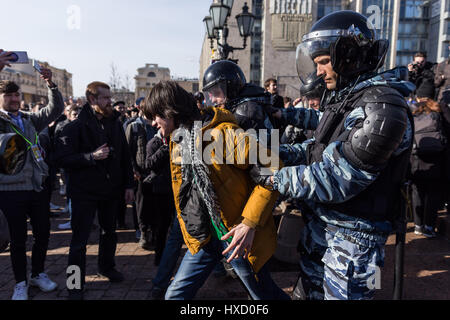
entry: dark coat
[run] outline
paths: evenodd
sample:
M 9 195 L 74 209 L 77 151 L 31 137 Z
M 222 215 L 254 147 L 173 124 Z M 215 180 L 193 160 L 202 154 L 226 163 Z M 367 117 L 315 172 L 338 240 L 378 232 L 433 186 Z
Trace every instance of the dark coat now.
M 120 114 L 115 110 L 110 118 L 98 120 L 91 106 L 87 103 L 82 109 L 77 119 L 71 122 L 64 127 L 56 142 L 56 149 L 55 159 L 60 167 L 64 168 L 69 176 L 69 183 L 67 187 L 68 196 L 73 199 L 78 198 L 100 200 L 107 200 L 121 195 L 124 189 L 133 187 L 133 173 L 130 153 L 122 125 L 119 119 Z M 99 161 L 94 160 L 92 154 L 95 150 L 105 143 L 110 147 L 110 153 L 107 159 Z
M 441 153 L 423 155 L 419 156 L 414 148 L 411 157 L 411 177 L 413 181 L 424 180 L 428 180 L 441 181 L 445 175 L 446 166 L 445 161 L 445 150 Z M 435 112 L 431 112 L 430 114 L 426 114 L 414 115 L 415 118 L 423 119 L 423 117 L 431 117 L 429 118 L 440 120 L 442 127 L 442 133 L 445 137 L 446 129 L 448 125 L 443 117 L 441 113 Z
M 159 132 L 147 143 L 146 158 L 146 168 L 150 174 L 144 182 L 145 183 L 151 184 L 153 194 L 172 194 L 171 180 L 169 147 L 167 143 L 165 145 Z
M 415 94 L 420 97 L 428 97 L 433 99 L 435 94 L 435 75 L 433 71 L 434 67 L 433 63 L 427 61 L 424 66 L 424 67 L 417 70 L 411 71 L 409 73 L 409 81 L 415 84 L 416 88 Z
M 443 126 L 444 132 L 447 138 L 447 144 L 445 152 L 445 157 L 444 161 L 445 165 L 445 170 L 447 183 L 450 182 L 450 104 L 446 104 L 443 100 L 440 105 L 442 110 L 441 114 L 443 121 Z
M 450 58 L 449 58 L 437 65 L 435 72 L 435 80 L 434 84 L 437 89 L 439 89 L 438 92 L 437 101 L 440 102 L 442 98 L 443 94 L 443 91 L 447 90 L 445 89 L 449 87 L 450 87 Z M 444 78 L 441 77 L 444 76 Z
M 147 144 L 156 133 L 156 129 L 146 123 L 139 117 L 127 125 L 125 132 L 129 147 L 132 158 L 133 171 L 139 173 L 143 180 L 148 174 L 146 167 L 146 152 Z

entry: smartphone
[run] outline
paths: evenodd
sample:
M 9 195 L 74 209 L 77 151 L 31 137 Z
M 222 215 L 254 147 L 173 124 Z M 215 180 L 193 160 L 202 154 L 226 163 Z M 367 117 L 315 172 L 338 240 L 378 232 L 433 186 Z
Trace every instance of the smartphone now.
M 42 73 L 42 69 L 40 65 L 37 61 L 33 59 L 33 63 L 32 64 L 34 68 L 35 68 L 38 73 Z
M 12 56 L 12 60 L 9 60 L 8 63 L 17 64 L 28 64 L 29 62 L 27 52 L 23 51 L 13 51 L 11 55 Z

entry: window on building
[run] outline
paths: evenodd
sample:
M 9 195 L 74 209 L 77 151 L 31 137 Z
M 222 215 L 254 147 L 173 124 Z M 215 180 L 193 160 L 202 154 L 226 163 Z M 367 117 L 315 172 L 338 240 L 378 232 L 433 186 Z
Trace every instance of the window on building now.
M 153 72 L 149 72 L 147 75 L 147 77 L 156 77 L 156 74 Z
M 408 19 L 426 18 L 427 16 L 427 12 L 424 7 L 425 1 L 421 0 L 407 0 L 405 1 L 400 1 L 401 5 L 400 10 L 400 18 L 410 18 Z
M 416 33 L 421 34 L 426 34 L 427 32 L 427 25 L 424 23 L 420 23 L 416 24 Z
M 411 55 L 407 54 L 409 55 L 397 55 L 396 62 L 397 65 L 400 66 L 407 66 L 410 62 L 411 64 L 412 59 Z
M 319 19 L 327 15 L 328 14 L 342 9 L 342 1 L 338 0 L 319 0 L 318 3 L 318 9 L 317 14 L 318 14 L 317 18 Z
M 252 13 L 257 17 L 261 17 L 262 15 L 262 1 L 260 0 L 253 0 L 253 6 Z
M 193 86 L 193 91 L 195 92 L 199 91 L 199 84 L 198 83 L 194 83 Z
M 420 43 L 419 48 L 420 51 L 426 51 L 427 49 L 427 41 L 428 43 L 427 39 L 420 39 L 419 42 Z
M 251 81 L 259 82 L 261 77 L 260 72 L 259 70 L 252 70 L 251 73 Z

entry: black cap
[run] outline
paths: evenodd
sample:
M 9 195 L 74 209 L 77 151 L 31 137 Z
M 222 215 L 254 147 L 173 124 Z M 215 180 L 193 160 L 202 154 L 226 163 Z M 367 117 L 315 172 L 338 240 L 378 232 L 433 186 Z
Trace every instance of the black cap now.
M 118 101 L 114 103 L 113 106 L 114 107 L 120 104 L 126 105 L 127 104 L 123 101 Z
M 418 98 L 422 98 L 426 97 L 427 98 L 434 99 L 435 93 L 435 88 L 434 83 L 430 80 L 424 80 L 417 89 L 416 91 L 416 95 Z

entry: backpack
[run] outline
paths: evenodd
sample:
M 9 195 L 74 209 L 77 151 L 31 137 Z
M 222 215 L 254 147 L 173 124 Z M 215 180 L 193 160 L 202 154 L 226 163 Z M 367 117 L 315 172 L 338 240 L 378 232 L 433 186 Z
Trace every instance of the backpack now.
M 419 115 L 414 115 L 414 122 L 415 130 L 414 134 L 413 153 L 420 157 L 421 156 L 430 156 L 437 155 L 441 153 L 445 150 L 447 141 L 443 132 L 442 120 L 440 114 L 435 112 L 431 112 L 433 113 L 427 114 L 423 113 Z

